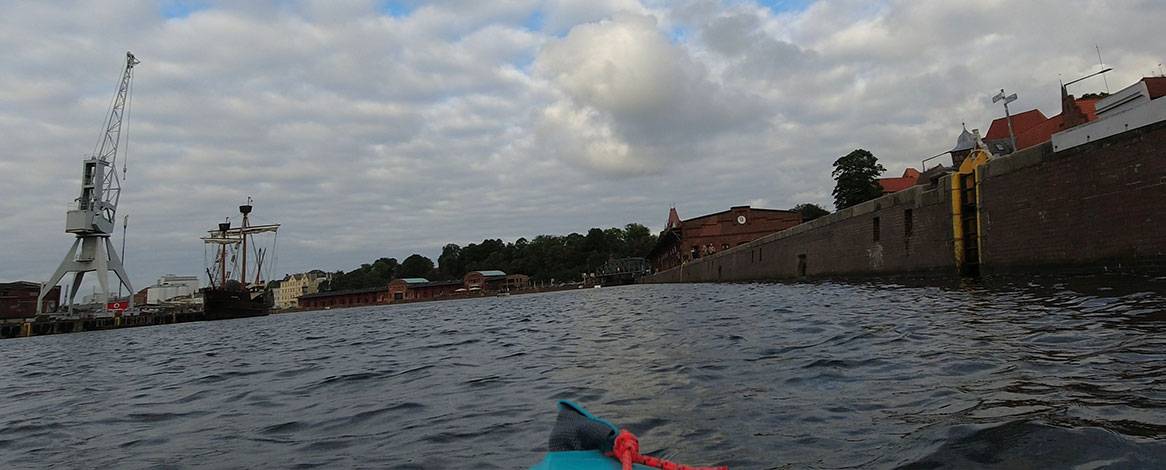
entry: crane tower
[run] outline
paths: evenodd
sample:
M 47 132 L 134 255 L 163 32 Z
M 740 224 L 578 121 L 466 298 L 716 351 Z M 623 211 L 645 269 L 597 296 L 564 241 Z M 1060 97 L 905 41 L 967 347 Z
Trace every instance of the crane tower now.
M 69 291 L 67 302 L 71 312 L 73 303 L 86 272 L 95 271 L 101 291 L 97 297 L 104 310 L 109 300 L 108 271 L 114 271 L 121 283 L 129 290 L 131 308 L 134 291 L 124 268 L 110 239 L 115 223 L 115 216 L 121 189 L 116 163 L 123 119 L 131 86 L 133 67 L 139 63 L 133 54 L 127 51 L 122 75 L 97 153 L 83 160 L 80 196 L 76 200 L 75 208 L 67 210 L 65 232 L 75 234 L 76 239 L 50 280 L 42 284 L 37 304 L 37 314 L 41 313 L 44 296 L 68 273 L 74 273 L 72 287 Z

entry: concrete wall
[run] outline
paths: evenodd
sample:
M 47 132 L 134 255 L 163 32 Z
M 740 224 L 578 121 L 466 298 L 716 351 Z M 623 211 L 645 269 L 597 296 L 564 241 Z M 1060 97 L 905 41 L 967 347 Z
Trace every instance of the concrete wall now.
M 1166 121 L 1055 153 L 1049 143 L 991 162 L 981 169 L 982 273 L 991 274 L 1071 267 L 1089 271 L 1136 270 L 1166 266 Z

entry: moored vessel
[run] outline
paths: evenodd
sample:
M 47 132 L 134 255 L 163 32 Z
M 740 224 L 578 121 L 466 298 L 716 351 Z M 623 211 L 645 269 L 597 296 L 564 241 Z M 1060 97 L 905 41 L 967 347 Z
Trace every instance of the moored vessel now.
M 255 238 L 256 235 L 267 233 L 276 234 L 280 224 L 251 225 L 249 219 L 252 209 L 250 197 L 247 203 L 238 207 L 242 217 L 239 227 L 232 227 L 229 221 L 220 223 L 217 229 L 209 231 L 209 235 L 201 238 L 207 246 L 213 248 L 214 261 L 207 269 L 210 286 L 201 290 L 203 296 L 205 320 L 215 320 L 261 316 L 268 315 L 274 304 L 274 294 L 268 287 L 263 275 L 266 261 L 272 247 L 260 247 Z M 248 270 L 248 250 L 253 250 L 255 257 L 252 271 Z

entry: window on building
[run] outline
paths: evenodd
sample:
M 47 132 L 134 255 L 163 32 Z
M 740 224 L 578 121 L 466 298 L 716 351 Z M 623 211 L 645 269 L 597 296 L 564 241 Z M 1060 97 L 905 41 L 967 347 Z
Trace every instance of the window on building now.
M 913 234 L 913 213 L 912 209 L 904 209 L 904 231 L 906 237 L 911 237 Z
M 730 245 L 726 243 L 725 243 L 723 244 L 722 245 L 722 250 L 726 250 L 730 248 Z
M 873 242 L 880 242 L 880 217 L 874 217 L 872 225 L 873 237 Z

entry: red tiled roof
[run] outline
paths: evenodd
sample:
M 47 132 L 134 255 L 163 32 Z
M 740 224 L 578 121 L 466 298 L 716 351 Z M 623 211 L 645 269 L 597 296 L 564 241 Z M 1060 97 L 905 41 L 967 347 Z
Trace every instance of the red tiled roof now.
M 1025 131 L 1049 119 L 1036 109 L 1035 109 L 1016 114 L 1011 115 L 1013 129 L 1013 133 L 1019 135 Z M 993 120 L 986 135 L 984 136 L 984 140 L 992 140 L 1009 138 L 1009 133 L 1007 117 L 1002 117 L 997 119 Z
M 1017 150 L 1024 149 L 1042 143 L 1051 139 L 1052 134 L 1059 131 L 1063 121 L 1063 116 L 1059 114 L 1017 135 L 1016 146 Z
M 915 186 L 920 175 L 919 171 L 912 168 L 907 168 L 904 172 L 902 177 L 894 178 L 879 178 L 878 183 L 882 189 L 882 193 L 891 193 L 903 190 Z
M 1059 132 L 1068 128 L 1065 122 L 1065 114 L 1063 112 L 1017 135 L 1017 150 L 1028 148 L 1042 143 L 1051 140 L 1052 134 Z M 1085 115 L 1088 121 L 1092 121 L 1097 119 L 1095 112 L 1096 104 L 1099 99 L 1079 99 L 1074 102 Z

